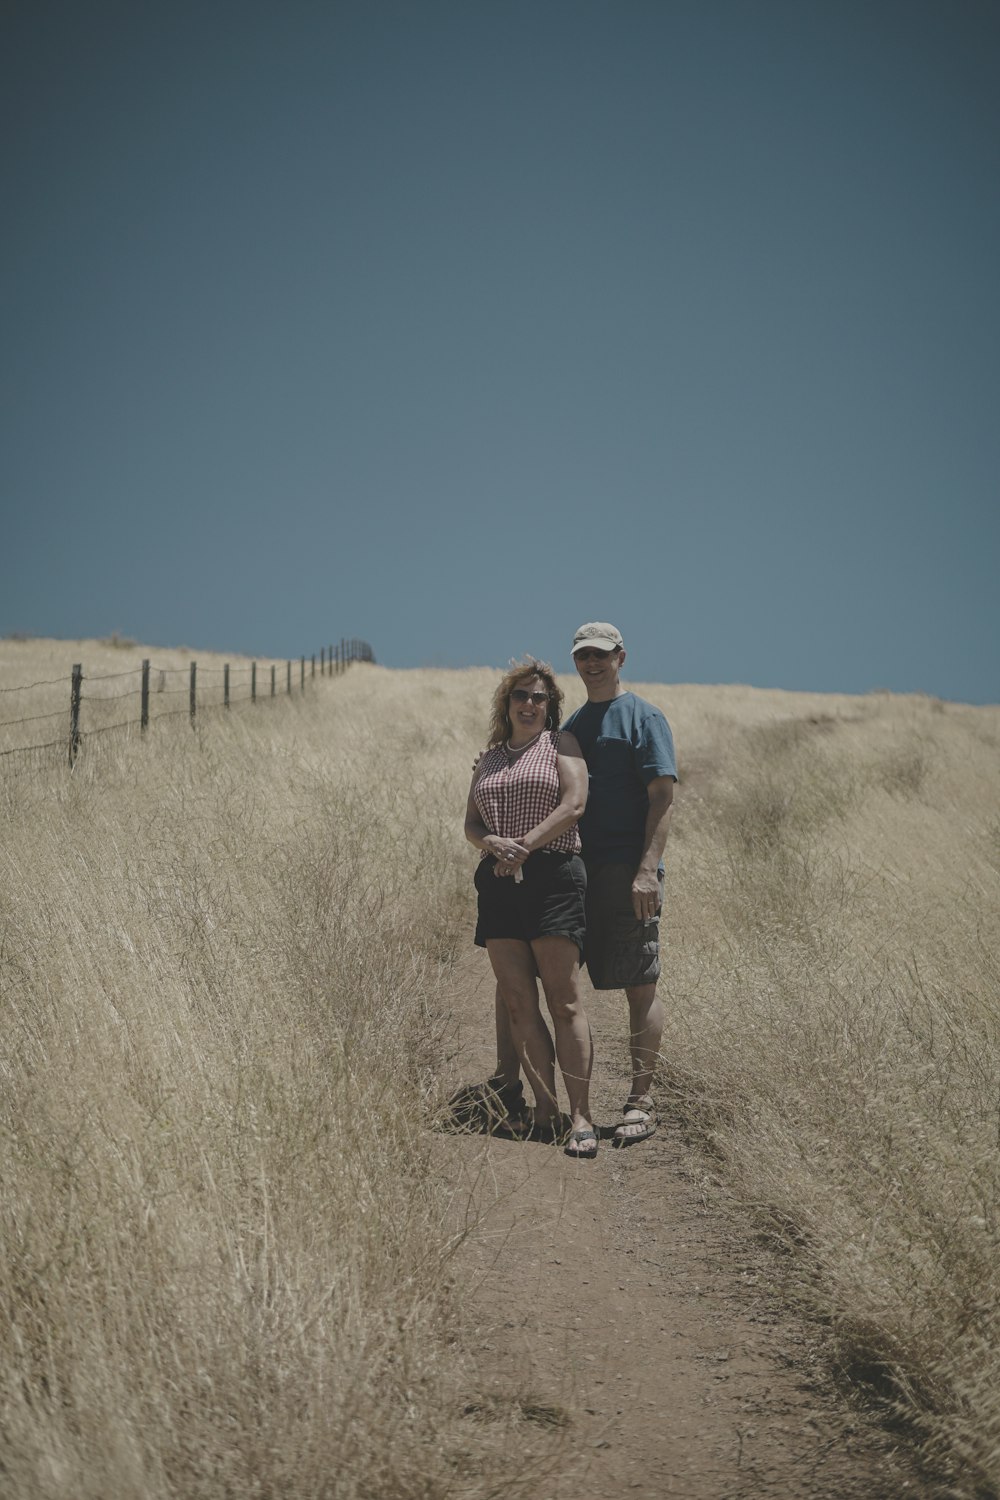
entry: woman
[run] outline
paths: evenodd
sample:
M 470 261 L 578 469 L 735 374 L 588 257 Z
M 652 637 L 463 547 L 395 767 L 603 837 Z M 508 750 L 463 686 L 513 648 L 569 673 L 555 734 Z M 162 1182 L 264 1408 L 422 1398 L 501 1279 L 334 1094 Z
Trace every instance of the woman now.
M 475 878 L 480 903 L 475 942 L 486 949 L 509 1010 L 513 1038 L 536 1099 L 535 1126 L 555 1137 L 559 1124 L 554 1067 L 557 1056 L 568 1096 L 571 1127 L 565 1153 L 584 1160 L 596 1156 L 598 1142 L 588 1103 L 593 1056 L 590 1029 L 579 997 L 579 973 L 585 925 L 584 906 L 586 879 L 576 825 L 587 801 L 587 769 L 575 737 L 558 731 L 563 698 L 550 666 L 530 658 L 507 671 L 494 695 L 488 745 L 474 772 L 467 805 L 464 833 L 483 853 Z M 540 976 L 555 1033 L 555 1049 L 539 1008 L 536 973 Z

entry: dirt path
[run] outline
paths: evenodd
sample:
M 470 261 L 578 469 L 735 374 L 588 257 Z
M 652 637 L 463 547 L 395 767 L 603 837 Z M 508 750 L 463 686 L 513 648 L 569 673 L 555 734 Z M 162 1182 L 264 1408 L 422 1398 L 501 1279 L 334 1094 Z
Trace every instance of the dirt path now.
M 758 1497 L 888 1500 L 932 1493 L 893 1441 L 852 1414 L 823 1374 L 817 1333 L 785 1308 L 780 1289 L 781 1262 L 757 1243 L 751 1223 L 677 1129 L 662 1125 L 653 1140 L 621 1152 L 603 1140 L 597 1162 L 574 1163 L 553 1147 L 477 1137 L 440 1136 L 441 1157 L 488 1152 L 476 1195 L 483 1220 L 462 1253 L 494 1416 L 518 1417 L 508 1461 L 516 1467 L 527 1453 L 551 1466 L 537 1500 L 622 1500 L 623 1496 L 724 1500 Z M 610 1127 L 621 1109 L 624 1060 L 623 996 L 596 995 L 585 986 L 597 1053 L 593 1098 L 598 1125 Z M 468 961 L 457 1037 L 456 1082 L 486 1077 L 491 1069 L 492 980 L 484 956 Z

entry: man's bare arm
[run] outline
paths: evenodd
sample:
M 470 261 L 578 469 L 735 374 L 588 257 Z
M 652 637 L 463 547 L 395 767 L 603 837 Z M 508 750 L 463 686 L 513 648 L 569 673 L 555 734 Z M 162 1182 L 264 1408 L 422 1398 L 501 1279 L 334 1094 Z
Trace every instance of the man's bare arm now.
M 647 921 L 655 917 L 659 902 L 658 867 L 664 851 L 671 819 L 674 791 L 674 778 L 670 776 L 657 777 L 648 784 L 648 807 L 641 859 L 632 883 L 632 901 L 637 921 Z

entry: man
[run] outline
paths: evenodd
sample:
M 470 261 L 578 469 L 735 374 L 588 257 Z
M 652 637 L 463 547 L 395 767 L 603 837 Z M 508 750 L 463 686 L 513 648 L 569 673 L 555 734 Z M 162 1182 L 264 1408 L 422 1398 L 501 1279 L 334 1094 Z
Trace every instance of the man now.
M 569 716 L 563 727 L 577 736 L 589 771 L 589 797 L 580 827 L 588 879 L 585 959 L 594 989 L 624 989 L 629 1007 L 632 1084 L 615 1137 L 615 1145 L 632 1145 L 649 1137 L 656 1129 L 656 1112 L 650 1093 L 663 1031 L 663 1008 L 655 992 L 659 975 L 658 926 L 663 897 L 663 854 L 671 817 L 676 770 L 672 733 L 662 712 L 621 685 L 620 675 L 626 656 L 622 635 L 613 624 L 590 622 L 577 629 L 572 648 L 574 663 L 587 691 L 588 702 Z M 512 1042 L 504 1004 L 498 990 L 496 1001 L 498 1068 L 490 1083 L 513 1125 L 524 1113 L 517 1054 Z

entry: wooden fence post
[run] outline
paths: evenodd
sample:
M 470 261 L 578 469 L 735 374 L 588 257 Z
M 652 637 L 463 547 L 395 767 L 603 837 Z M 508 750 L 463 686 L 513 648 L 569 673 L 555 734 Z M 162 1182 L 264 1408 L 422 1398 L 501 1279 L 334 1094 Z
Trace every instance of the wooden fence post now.
M 69 748 L 69 766 L 73 768 L 80 744 L 80 708 L 82 692 L 82 664 L 74 664 L 72 668 L 71 685 L 71 714 Z
M 230 668 L 227 662 L 223 669 L 224 706 L 228 709 L 230 706 Z
M 272 664 L 270 670 L 270 695 L 273 699 L 276 694 L 276 668 L 274 664 Z
M 251 702 L 256 704 L 256 688 L 257 664 L 255 660 L 251 666 Z
M 149 698 L 150 664 L 149 659 L 143 659 L 141 667 L 141 702 L 140 725 L 143 732 L 148 728 L 149 720 Z
M 314 652 L 311 657 L 311 677 L 314 678 L 316 670 L 316 658 Z
M 291 695 L 292 689 L 292 672 L 291 661 L 287 659 L 286 663 L 287 691 L 287 695 Z
M 304 693 L 305 685 L 305 659 L 304 655 L 300 659 L 300 691 Z
M 196 662 L 192 661 L 190 665 L 189 700 L 189 714 L 192 727 L 194 727 L 196 715 L 196 687 L 197 669 Z

